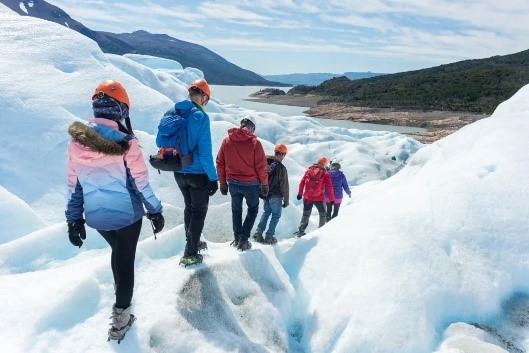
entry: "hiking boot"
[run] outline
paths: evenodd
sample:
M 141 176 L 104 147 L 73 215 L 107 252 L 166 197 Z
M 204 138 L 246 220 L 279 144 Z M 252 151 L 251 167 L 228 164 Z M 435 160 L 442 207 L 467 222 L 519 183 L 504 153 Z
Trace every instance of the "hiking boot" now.
M 252 245 L 251 244 L 248 240 L 244 241 L 239 241 L 237 248 L 238 250 L 243 251 L 251 249 Z
M 294 233 L 298 238 L 299 238 L 307 234 L 303 231 L 300 230 Z
M 273 237 L 268 238 L 268 237 L 264 239 L 263 244 L 265 244 L 272 245 L 277 243 L 277 239 L 276 238 L 272 236 Z
M 237 240 L 233 240 L 230 244 L 230 246 L 236 247 L 237 249 L 238 245 L 238 241 Z
M 264 239 L 261 233 L 256 232 L 253 236 L 253 237 L 256 242 L 263 243 L 264 241 Z
M 190 265 L 194 265 L 197 264 L 202 263 L 203 259 L 203 256 L 199 254 L 195 255 L 197 256 L 186 256 L 182 257 L 179 264 L 185 265 L 183 266 L 186 267 Z
M 203 241 L 199 241 L 198 248 L 198 252 L 202 251 L 203 250 L 207 250 L 208 246 L 207 248 L 207 242 Z
M 117 340 L 119 344 L 135 320 L 135 316 L 131 314 L 131 306 L 125 309 L 116 308 L 114 303 L 112 310 L 112 314 L 110 318 L 112 319 L 111 327 L 108 331 L 108 341 L 113 340 Z

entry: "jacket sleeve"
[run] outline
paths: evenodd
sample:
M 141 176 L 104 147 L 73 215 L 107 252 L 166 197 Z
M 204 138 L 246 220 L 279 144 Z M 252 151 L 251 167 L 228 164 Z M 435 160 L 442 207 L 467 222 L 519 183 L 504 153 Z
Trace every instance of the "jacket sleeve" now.
M 149 174 L 139 146 L 137 140 L 135 139 L 130 141 L 130 147 L 128 151 L 124 156 L 124 160 L 127 168 L 130 174 L 131 182 L 135 192 L 137 193 L 145 207 L 149 213 L 159 213 L 163 211 L 161 203 L 155 195 L 149 183 Z
M 297 195 L 303 195 L 305 182 L 306 182 L 307 172 L 308 171 L 306 171 L 303 176 L 301 180 L 300 181 L 299 188 L 298 186 L 298 191 Z
M 226 173 L 224 149 L 225 141 L 224 139 L 223 141 L 220 148 L 216 158 L 216 166 L 219 184 L 226 184 Z
M 324 179 L 325 190 L 326 190 L 330 201 L 334 201 L 335 200 L 334 196 L 334 192 L 330 175 L 328 172 L 325 172 Z
M 255 158 L 256 174 L 261 185 L 268 184 L 268 173 L 267 169 L 268 169 L 267 159 L 263 148 L 261 143 L 255 138 L 256 143 L 255 144 Z
M 288 173 L 286 167 L 282 164 L 280 164 L 281 168 L 278 170 L 280 171 L 279 178 L 279 184 L 281 192 L 283 196 L 283 203 L 286 205 L 290 204 L 289 203 L 289 186 Z
M 83 219 L 84 207 L 84 201 L 83 190 L 81 184 L 79 183 L 77 175 L 70 156 L 70 150 L 68 151 L 67 168 L 67 186 L 68 188 L 67 205 L 65 213 L 67 224 L 78 220 Z
M 347 195 L 350 195 L 351 193 L 350 189 L 348 185 L 347 180 L 345 176 L 345 175 L 342 174 L 342 186 Z
M 199 120 L 201 123 L 198 130 L 199 131 L 198 152 L 198 157 L 200 162 L 210 181 L 218 180 L 217 174 L 213 160 L 212 147 L 212 141 L 209 116 L 200 112 L 194 114 L 203 114 L 203 118 Z

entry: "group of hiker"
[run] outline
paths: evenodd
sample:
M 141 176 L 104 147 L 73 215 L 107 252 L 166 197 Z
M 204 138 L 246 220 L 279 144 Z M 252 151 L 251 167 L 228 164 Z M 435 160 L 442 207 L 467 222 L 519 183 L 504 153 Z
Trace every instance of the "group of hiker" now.
M 67 168 L 68 193 L 65 213 L 70 243 L 80 248 L 86 238 L 85 224 L 97 230 L 111 247 L 111 266 L 116 300 L 112 308 L 112 322 L 108 334 L 108 340 L 121 340 L 135 319 L 131 311 L 134 282 L 134 260 L 144 214 L 150 220 L 155 234 L 163 230 L 165 223 L 162 204 L 155 194 L 149 182 L 148 169 L 133 131 L 129 115 L 130 101 L 125 89 L 118 81 L 109 80 L 99 83 L 92 95 L 93 116 L 88 123 L 75 122 L 67 129 L 72 138 L 68 146 Z M 245 116 L 237 127 L 230 128 L 221 145 L 215 160 L 213 156 L 210 120 L 205 109 L 211 95 L 209 86 L 204 79 L 197 79 L 188 88 L 188 99 L 176 103 L 173 109 L 186 118 L 186 142 L 190 152 L 189 161 L 173 174 L 184 201 L 184 224 L 186 244 L 181 262 L 185 266 L 203 262 L 200 252 L 208 246 L 201 238 L 210 198 L 219 190 L 222 195 L 230 194 L 234 240 L 229 244 L 242 251 L 251 249 L 249 238 L 258 214 L 260 199 L 264 200 L 264 210 L 253 237 L 255 241 L 265 244 L 276 244 L 275 230 L 284 208 L 289 205 L 289 186 L 287 169 L 282 162 L 288 152 L 286 144 L 275 144 L 273 155 L 265 155 L 264 149 L 254 133 L 257 125 L 254 116 Z M 313 206 L 319 211 L 319 227 L 338 215 L 343 189 L 350 197 L 351 193 L 338 161 L 322 157 L 304 173 L 299 185 L 297 199 L 303 199 L 303 213 L 296 235 L 301 238 L 305 233 Z M 248 207 L 243 220 L 243 199 Z

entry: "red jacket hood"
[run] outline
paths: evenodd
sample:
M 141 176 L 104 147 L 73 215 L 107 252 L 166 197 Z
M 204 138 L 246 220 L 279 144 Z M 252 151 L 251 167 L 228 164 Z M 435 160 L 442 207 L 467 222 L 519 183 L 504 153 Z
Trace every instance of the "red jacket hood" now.
M 228 138 L 233 141 L 243 141 L 250 140 L 256 137 L 255 135 L 248 131 L 241 128 L 230 128 L 228 131 Z

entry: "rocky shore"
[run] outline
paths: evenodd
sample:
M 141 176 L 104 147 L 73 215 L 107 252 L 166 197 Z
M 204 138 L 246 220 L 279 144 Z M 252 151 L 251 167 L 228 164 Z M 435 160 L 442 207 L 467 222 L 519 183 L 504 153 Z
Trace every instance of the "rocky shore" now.
M 306 107 L 310 109 L 304 112 L 308 116 L 327 119 L 345 120 L 349 120 L 357 122 L 388 125 L 415 127 L 423 128 L 427 131 L 408 134 L 410 136 L 423 143 L 432 143 L 456 131 L 466 125 L 486 117 L 485 115 L 478 115 L 471 113 L 463 112 L 396 110 L 396 109 L 356 107 L 344 104 L 327 102 L 319 96 L 310 95 L 308 96 L 298 96 L 273 94 L 269 94 L 263 90 L 250 95 L 254 101 L 266 103 Z

